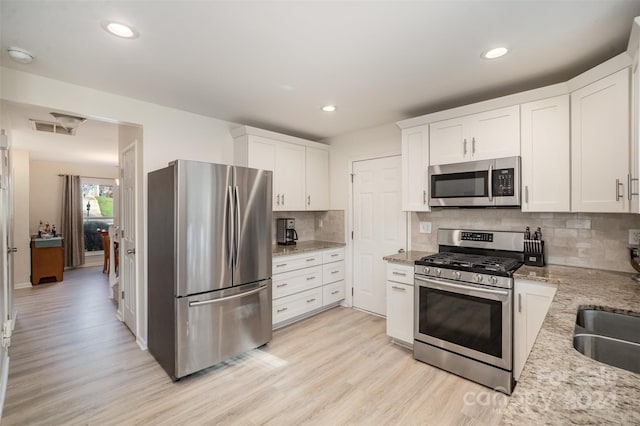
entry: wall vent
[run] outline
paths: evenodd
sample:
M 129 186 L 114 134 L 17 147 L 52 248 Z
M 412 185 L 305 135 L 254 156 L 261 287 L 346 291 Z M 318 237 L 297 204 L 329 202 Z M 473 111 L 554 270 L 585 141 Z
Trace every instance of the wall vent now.
M 59 124 L 59 123 L 30 119 L 32 126 L 33 130 L 39 131 L 74 136 L 76 128 L 68 129 Z

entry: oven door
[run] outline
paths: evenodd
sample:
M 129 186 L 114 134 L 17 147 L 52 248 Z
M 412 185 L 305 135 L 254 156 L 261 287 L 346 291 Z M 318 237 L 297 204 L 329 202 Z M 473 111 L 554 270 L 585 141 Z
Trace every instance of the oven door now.
M 414 339 L 510 371 L 512 370 L 512 290 L 492 288 L 465 283 L 464 284 L 444 279 L 436 279 L 415 275 L 415 306 Z

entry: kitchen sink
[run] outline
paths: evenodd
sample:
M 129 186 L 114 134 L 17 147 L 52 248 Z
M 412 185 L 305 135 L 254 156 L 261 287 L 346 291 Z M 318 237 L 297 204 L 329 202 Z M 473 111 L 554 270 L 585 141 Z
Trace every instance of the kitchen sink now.
M 589 308 L 580 308 L 577 314 L 573 344 L 577 351 L 597 361 L 601 362 L 636 373 L 640 373 L 640 317 Z
M 580 332 L 597 334 L 632 342 L 640 343 L 640 317 L 594 309 L 579 309 L 576 320 L 576 326 L 583 328 Z

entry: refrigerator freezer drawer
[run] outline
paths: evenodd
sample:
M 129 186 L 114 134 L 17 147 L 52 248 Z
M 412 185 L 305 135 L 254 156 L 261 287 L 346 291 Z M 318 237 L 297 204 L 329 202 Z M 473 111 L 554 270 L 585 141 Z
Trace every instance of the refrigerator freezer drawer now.
M 224 360 L 260 346 L 271 340 L 272 334 L 272 319 L 271 302 L 272 296 L 271 279 L 226 290 L 177 299 L 176 354 L 175 377 L 179 378 L 211 366 Z

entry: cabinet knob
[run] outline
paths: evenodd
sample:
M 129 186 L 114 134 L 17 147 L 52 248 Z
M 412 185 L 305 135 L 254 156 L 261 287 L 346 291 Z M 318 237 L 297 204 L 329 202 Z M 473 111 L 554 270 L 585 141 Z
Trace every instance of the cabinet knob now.
M 129 249 L 125 251 L 127 252 L 125 253 L 130 254 L 134 254 L 136 253 L 135 249 Z

